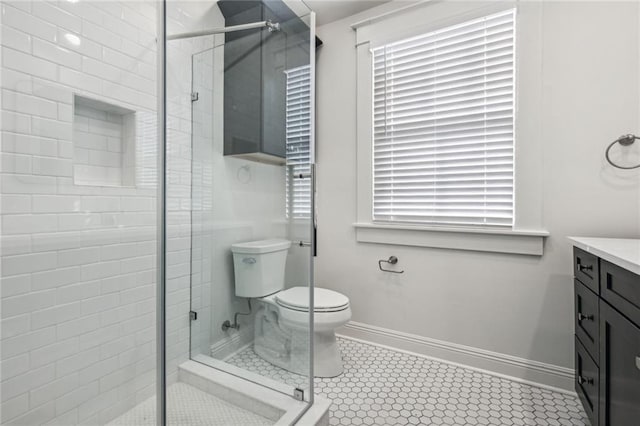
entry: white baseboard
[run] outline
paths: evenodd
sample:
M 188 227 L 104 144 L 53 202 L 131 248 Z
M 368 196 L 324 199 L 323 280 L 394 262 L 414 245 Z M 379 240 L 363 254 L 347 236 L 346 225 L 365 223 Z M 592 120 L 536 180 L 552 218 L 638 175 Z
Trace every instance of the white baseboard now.
M 352 321 L 337 331 L 340 336 L 373 344 L 395 350 L 399 350 L 480 371 L 485 373 L 560 392 L 574 395 L 574 371 L 568 368 L 471 347 L 397 331 Z

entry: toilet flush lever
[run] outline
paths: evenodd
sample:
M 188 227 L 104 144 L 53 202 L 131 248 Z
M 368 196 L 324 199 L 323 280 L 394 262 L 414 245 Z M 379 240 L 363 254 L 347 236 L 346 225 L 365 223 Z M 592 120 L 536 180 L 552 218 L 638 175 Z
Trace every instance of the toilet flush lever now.
M 391 256 L 387 259 L 382 259 L 378 261 L 379 268 L 381 271 L 394 273 L 399 274 L 404 273 L 404 270 L 400 271 L 391 270 L 382 268 L 382 264 L 383 262 L 388 263 L 394 265 L 398 263 L 398 258 L 395 256 Z
M 256 263 L 256 259 L 252 257 L 246 257 L 242 259 L 242 262 L 246 264 L 254 264 Z

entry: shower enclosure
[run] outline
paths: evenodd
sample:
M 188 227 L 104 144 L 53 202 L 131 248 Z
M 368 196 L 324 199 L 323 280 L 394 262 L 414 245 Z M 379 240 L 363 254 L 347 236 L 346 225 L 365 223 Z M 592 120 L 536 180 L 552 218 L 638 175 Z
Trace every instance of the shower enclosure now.
M 167 315 L 165 336 L 167 348 L 186 338 L 189 346 L 178 345 L 192 361 L 307 403 L 313 403 L 313 366 L 312 357 L 313 309 L 308 310 L 307 320 L 297 330 L 297 344 L 292 344 L 293 339 L 264 337 L 262 329 L 269 326 L 281 334 L 286 334 L 260 297 L 236 297 L 232 245 L 239 243 L 277 239 L 290 241 L 283 287 L 313 287 L 312 264 L 315 233 L 313 221 L 313 86 L 315 46 L 314 15 L 301 2 L 220 0 L 203 11 L 185 10 L 179 2 L 167 4 L 165 51 L 160 57 L 164 67 L 166 112 L 166 150 L 166 286 L 164 294 Z M 201 17 L 190 26 L 171 21 L 172 16 L 199 13 Z M 278 360 L 296 359 L 301 366 L 294 370 Z M 170 384 L 173 366 L 167 358 L 165 376 Z M 173 306 L 179 307 L 180 318 L 169 318 Z M 259 345 L 274 356 L 269 359 L 257 349 Z M 187 243 L 189 247 L 188 267 L 183 249 Z M 309 306 L 313 306 L 312 291 L 308 291 Z M 296 417 L 305 412 L 303 404 Z M 169 395 L 166 407 L 172 407 Z
M 220 0 L 208 28 L 198 28 L 180 33 L 168 33 L 166 62 L 168 75 L 186 62 L 190 65 L 190 88 L 184 82 L 167 80 L 167 99 L 183 97 L 191 104 L 191 127 L 190 235 L 191 243 L 190 298 L 190 358 L 298 398 L 309 398 L 311 394 L 310 321 L 305 325 L 308 345 L 294 349 L 305 353 L 290 354 L 273 342 L 273 350 L 282 352 L 281 357 L 292 356 L 306 360 L 303 374 L 290 372 L 261 358 L 252 348 L 256 335 L 255 324 L 260 325 L 261 300 L 236 297 L 232 244 L 277 238 L 293 241 L 287 255 L 285 281 L 287 286 L 311 287 L 312 238 L 311 203 L 312 86 L 311 79 L 315 38 L 309 10 L 299 16 L 281 1 L 248 1 Z M 191 55 L 190 61 L 180 61 L 179 54 Z
M 224 0 L 214 1 L 2 1 L 1 139 L 1 337 L 2 424 L 134 425 L 155 424 L 267 424 L 296 422 L 313 402 L 313 291 L 309 291 L 308 322 L 297 332 L 308 337 L 294 348 L 273 342 L 273 354 L 306 360 L 306 367 L 292 372 L 254 352 L 255 326 L 265 320 L 260 299 L 236 297 L 232 244 L 276 238 L 292 242 L 286 258 L 285 287 L 313 287 L 313 130 L 315 26 L 314 15 L 302 2 Z

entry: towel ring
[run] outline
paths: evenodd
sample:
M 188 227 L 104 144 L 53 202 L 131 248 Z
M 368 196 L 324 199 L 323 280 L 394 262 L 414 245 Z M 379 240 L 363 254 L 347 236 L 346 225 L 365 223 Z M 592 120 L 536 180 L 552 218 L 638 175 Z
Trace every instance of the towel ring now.
M 640 139 L 638 136 L 631 134 L 627 134 L 621 136 L 612 142 L 606 149 L 605 153 L 605 157 L 608 163 L 617 168 L 626 170 L 640 168 L 640 163 L 636 165 L 632 166 L 621 166 L 617 164 L 612 161 L 609 155 L 610 150 L 617 142 L 622 146 L 629 146 L 634 143 L 636 139 Z

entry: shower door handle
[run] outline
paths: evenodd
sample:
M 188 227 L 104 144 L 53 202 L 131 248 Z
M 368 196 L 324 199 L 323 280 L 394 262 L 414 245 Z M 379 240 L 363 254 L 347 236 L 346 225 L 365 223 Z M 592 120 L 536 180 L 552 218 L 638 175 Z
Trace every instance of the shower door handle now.
M 312 253 L 315 258 L 317 255 L 317 222 L 316 199 L 316 167 L 315 163 L 310 165 L 311 175 L 311 203 L 312 233 L 311 237 L 312 247 Z
M 317 228 L 314 224 L 313 231 L 313 256 L 316 257 L 317 255 Z

